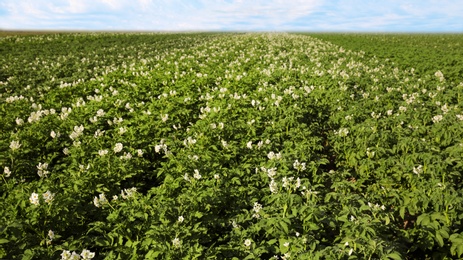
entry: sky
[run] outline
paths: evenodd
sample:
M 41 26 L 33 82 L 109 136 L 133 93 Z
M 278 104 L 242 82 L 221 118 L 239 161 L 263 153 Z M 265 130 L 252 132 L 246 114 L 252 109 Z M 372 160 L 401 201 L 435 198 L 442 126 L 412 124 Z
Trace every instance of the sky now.
M 78 30 L 101 31 L 311 31 L 334 32 L 463 32 L 463 0 L 0 0 L 0 30 Z

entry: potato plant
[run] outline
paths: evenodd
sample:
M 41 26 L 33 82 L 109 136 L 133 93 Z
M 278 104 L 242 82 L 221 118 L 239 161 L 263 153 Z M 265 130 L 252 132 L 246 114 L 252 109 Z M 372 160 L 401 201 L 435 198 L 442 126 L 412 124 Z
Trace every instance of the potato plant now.
M 0 171 L 0 258 L 15 259 L 457 259 L 463 255 L 462 132 L 462 82 L 446 79 L 445 69 L 418 74 L 411 68 L 359 51 L 354 51 L 308 35 L 277 33 L 105 34 L 60 34 L 32 36 L 9 36 L 0 38 Z

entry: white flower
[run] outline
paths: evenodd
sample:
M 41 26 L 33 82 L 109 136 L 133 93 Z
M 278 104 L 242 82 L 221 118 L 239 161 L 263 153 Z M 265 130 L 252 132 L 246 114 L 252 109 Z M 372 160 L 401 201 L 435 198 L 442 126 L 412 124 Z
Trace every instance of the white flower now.
M 283 182 L 282 187 L 289 188 L 290 184 L 290 183 L 293 179 L 293 177 L 288 177 L 290 178 L 286 177 L 283 177 L 282 182 Z
M 101 207 L 101 203 L 100 205 L 98 197 L 95 196 L 93 200 L 93 204 L 97 207 Z
M 246 247 L 250 247 L 252 243 L 253 242 L 249 239 L 247 239 L 244 241 L 244 244 Z
M 94 138 L 98 138 L 102 136 L 103 136 L 104 132 L 105 133 L 104 129 L 102 132 L 100 129 L 97 129 L 94 134 Z
M 304 171 L 306 168 L 306 163 L 300 163 L 297 159 L 293 164 L 293 168 L 297 170 L 298 171 Z
M 96 123 L 98 120 L 99 119 L 95 116 L 91 118 L 88 120 L 92 123 Z
M 28 118 L 28 122 L 31 123 L 33 123 L 39 121 L 42 115 L 43 111 L 41 110 L 40 110 L 36 112 L 31 112 L 31 114 Z
M 127 132 L 127 129 L 124 127 L 120 127 L 119 130 L 119 135 L 122 135 Z
M 178 222 L 181 223 L 184 221 L 184 217 L 183 216 L 179 216 L 178 218 Z
M 42 194 L 43 198 L 47 204 L 51 204 L 51 203 L 54 199 L 54 194 L 52 193 L 48 190 L 46 190 L 48 191 Z
M 443 112 L 445 114 L 449 112 L 449 108 L 448 108 L 447 104 L 444 104 L 441 108 L 441 109 Z
M 422 165 L 418 165 L 418 167 L 414 167 L 413 170 L 414 173 L 418 175 L 423 172 L 423 168 L 422 170 L 423 166 Z
M 10 171 L 9 167 L 4 167 L 4 173 L 5 177 L 9 177 L 11 175 L 11 171 Z
M 102 194 L 99 194 L 99 202 L 103 204 L 107 203 L 108 202 L 106 198 L 104 193 L 100 193 Z
M 17 125 L 22 125 L 24 122 L 24 120 L 20 118 L 16 118 L 16 120 L 15 120 Z
M 97 112 L 97 116 L 100 117 L 104 116 L 105 114 L 104 110 L 103 109 L 99 109 Z
M 88 260 L 94 258 L 95 254 L 95 253 L 88 250 L 84 249 L 81 254 L 80 254 L 83 260 Z
M 335 131 L 335 134 L 340 135 L 338 136 L 344 137 L 348 135 L 349 131 L 347 128 L 341 128 L 337 131 Z
M 55 236 L 55 235 L 53 231 L 51 230 L 48 231 L 48 236 L 51 242 L 54 238 Z
M 371 113 L 372 118 L 377 119 L 381 117 L 381 113 L 377 114 L 374 112 Z
M 262 205 L 257 202 L 255 202 L 252 210 L 254 212 L 253 217 L 258 218 L 260 218 L 260 214 L 259 213 L 262 208 Z
M 106 156 L 104 155 L 108 154 L 108 150 L 104 149 L 105 150 L 99 150 L 98 153 L 100 156 Z
M 190 136 L 188 137 L 186 137 L 188 138 L 184 140 L 183 144 L 186 146 L 190 146 L 196 143 L 197 141 L 198 140 L 194 139 Z
M 352 247 L 349 251 L 348 255 L 350 255 L 348 256 L 352 255 L 353 251 L 353 249 Z
M 439 78 L 439 79 L 441 82 L 445 80 L 443 73 L 439 70 L 440 71 L 435 72 L 435 74 L 434 75 Z
M 64 148 L 63 151 L 63 152 L 65 155 L 69 155 L 70 153 L 69 149 L 68 148 Z
M 435 124 L 436 123 L 440 122 L 443 118 L 443 116 L 441 115 L 437 115 L 433 117 L 432 120 Z
M 268 153 L 267 156 L 270 160 L 273 160 L 275 157 L 275 153 L 272 151 Z
M 63 250 L 63 252 L 61 254 L 61 260 L 69 260 L 71 257 L 71 252 L 67 250 Z
M 9 146 L 11 150 L 15 151 L 16 150 L 20 148 L 21 147 L 21 143 L 20 145 L 19 141 L 13 140 L 12 142 L 11 140 L 10 146 Z
M 138 190 L 134 187 L 131 187 L 133 188 L 121 190 L 121 197 L 124 199 L 128 199 L 134 197 L 137 191 Z
M 115 147 L 114 148 L 114 152 L 117 153 L 121 151 L 122 151 L 123 147 L 122 143 L 116 143 Z
M 93 202 L 96 207 L 100 207 L 108 203 L 107 199 L 106 198 L 104 193 L 99 194 L 99 197 L 97 197 L 95 195 Z
M 70 138 L 73 140 L 77 139 L 81 134 L 82 136 L 83 130 L 84 132 L 84 128 L 81 124 L 80 126 L 74 126 L 74 131 L 70 134 Z
M 267 157 L 271 160 L 277 160 L 281 159 L 281 152 L 277 153 L 275 153 L 272 151 L 268 153 Z
M 269 178 L 273 178 L 276 174 L 276 172 L 277 168 L 273 167 L 275 168 L 266 169 L 267 175 Z
M 164 114 L 162 116 L 161 114 L 161 119 L 164 123 L 165 122 L 168 120 L 168 114 Z
M 215 174 L 214 177 L 217 181 L 218 180 L 220 179 L 220 175 L 219 174 Z
M 198 180 L 202 178 L 200 177 L 202 177 L 197 169 L 196 170 L 195 168 L 193 177 Z
M 232 227 L 235 228 L 235 229 L 240 227 L 241 226 L 237 224 L 235 220 L 233 220 L 232 222 L 231 220 Z
M 141 149 L 137 149 L 137 156 L 139 157 L 143 157 L 143 151 Z
M 175 248 L 180 248 L 182 244 L 182 241 L 180 239 L 176 237 L 176 238 L 172 240 L 172 243 Z
M 255 202 L 253 207 L 253 211 L 257 213 L 262 209 L 262 205 L 257 202 Z
M 130 153 L 124 152 L 124 155 L 120 156 L 121 161 L 122 160 L 124 159 L 126 160 L 130 160 L 132 158 L 132 154 L 129 152 Z
M 32 204 L 37 206 L 40 205 L 39 199 L 39 195 L 38 194 L 34 192 L 35 193 L 32 193 L 29 199 Z
M 49 172 L 47 171 L 48 165 L 48 163 L 38 163 L 40 164 L 36 166 L 38 170 L 37 173 L 41 178 L 43 177 L 47 177 L 47 176 Z
M 373 158 L 375 154 L 375 152 L 374 151 L 370 151 L 370 150 L 368 147 L 366 153 L 368 158 Z
M 252 149 L 252 141 L 249 141 L 246 146 L 247 146 L 248 149 Z
M 69 260 L 79 260 L 80 258 L 79 254 L 77 254 L 77 253 L 73 251 L 70 257 L 69 256 Z
M 278 186 L 274 179 L 271 179 L 271 181 L 269 185 L 270 191 L 273 193 L 278 193 Z

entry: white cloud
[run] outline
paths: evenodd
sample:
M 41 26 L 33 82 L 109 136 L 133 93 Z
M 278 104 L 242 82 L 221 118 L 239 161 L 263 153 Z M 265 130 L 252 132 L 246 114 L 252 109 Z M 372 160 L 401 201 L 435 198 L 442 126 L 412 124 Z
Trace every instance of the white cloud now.
M 7 29 L 73 29 L 106 30 L 110 29 L 133 30 L 320 30 L 351 31 L 436 30 L 463 30 L 463 25 L 459 21 L 463 20 L 463 5 L 451 0 L 392 0 L 374 1 L 352 0 L 0 0 L 0 28 Z

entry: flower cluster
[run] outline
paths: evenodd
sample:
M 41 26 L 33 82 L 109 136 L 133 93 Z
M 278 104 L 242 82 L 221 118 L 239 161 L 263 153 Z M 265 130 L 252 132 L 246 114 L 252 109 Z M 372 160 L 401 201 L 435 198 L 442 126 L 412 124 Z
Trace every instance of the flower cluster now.
M 82 251 L 80 255 L 74 251 L 71 253 L 70 251 L 66 250 L 64 250 L 61 254 L 61 260 L 78 260 L 80 259 L 85 260 L 89 260 L 94 258 L 95 257 L 95 253 L 90 251 L 86 249 L 82 250 Z
M 297 160 L 295 160 L 295 162 L 293 164 L 293 168 L 297 170 L 299 172 L 304 171 L 306 168 L 306 164 L 307 163 L 303 162 L 302 163 Z
M 95 196 L 93 202 L 94 205 L 99 208 L 99 207 L 103 207 L 103 206 L 108 204 L 108 199 L 107 201 L 106 197 L 104 193 L 100 193 L 98 197 Z
M 84 128 L 81 124 L 80 126 L 74 126 L 74 130 L 73 131 L 70 135 L 69 137 L 73 140 L 75 140 L 80 136 L 83 134 Z
M 3 170 L 4 175 L 6 178 L 10 177 L 11 173 L 10 169 L 8 168 L 10 167 L 4 167 L 4 172 Z
M 44 202 L 50 205 L 53 202 L 55 194 L 50 192 L 49 189 L 48 191 L 42 194 L 42 195 Z M 30 197 L 29 199 L 30 203 L 36 206 L 39 206 L 40 204 L 40 198 L 38 193 L 33 192 Z
M 38 170 L 37 173 L 41 178 L 45 177 L 49 174 L 48 167 L 48 163 L 38 163 L 40 164 L 36 166 Z
M 10 146 L 9 146 L 12 151 L 18 150 L 21 146 L 22 145 L 18 142 L 20 141 L 13 140 L 12 142 L 11 140 Z
M 334 133 L 335 135 L 339 135 L 341 137 L 345 137 L 349 134 L 349 130 L 346 128 L 341 128 L 337 131 L 334 131 Z
M 252 210 L 254 212 L 253 217 L 256 218 L 260 218 L 260 214 L 259 213 L 262 209 L 262 205 L 257 202 L 255 202 Z

